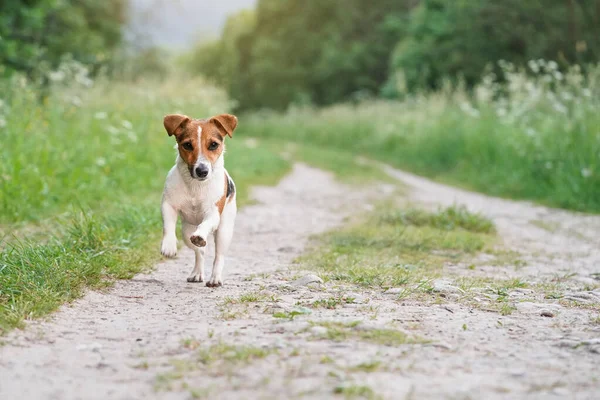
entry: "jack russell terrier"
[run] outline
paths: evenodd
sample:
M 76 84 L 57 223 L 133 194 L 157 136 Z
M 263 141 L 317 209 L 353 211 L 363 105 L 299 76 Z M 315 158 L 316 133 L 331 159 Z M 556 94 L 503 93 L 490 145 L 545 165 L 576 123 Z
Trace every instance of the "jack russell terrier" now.
M 204 282 L 204 258 L 207 241 L 210 234 L 214 234 L 215 252 L 212 275 L 206 286 L 213 287 L 223 286 L 222 273 L 224 262 L 224 256 L 231 242 L 237 210 L 236 201 L 235 185 L 224 166 L 225 136 L 231 137 L 237 125 L 237 117 L 225 113 L 206 119 L 193 119 L 187 116 L 178 114 L 171 114 L 164 117 L 164 126 L 169 136 L 175 136 L 177 142 L 178 154 L 175 166 L 170 170 L 166 179 L 161 206 L 163 222 L 163 235 L 160 253 L 167 257 L 175 257 L 177 252 L 176 223 L 179 214 L 182 221 L 182 234 L 185 245 L 195 251 L 195 264 L 187 282 Z

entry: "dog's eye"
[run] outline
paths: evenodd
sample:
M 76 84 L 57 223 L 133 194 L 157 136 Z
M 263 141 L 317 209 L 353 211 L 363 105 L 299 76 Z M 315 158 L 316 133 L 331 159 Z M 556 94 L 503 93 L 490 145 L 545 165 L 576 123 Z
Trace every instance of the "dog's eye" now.
M 209 146 L 208 149 L 212 151 L 216 150 L 219 146 L 219 143 L 213 141 Z
M 182 146 L 185 150 L 190 151 L 194 150 L 193 149 L 193 145 L 189 142 L 186 142 L 182 144 Z

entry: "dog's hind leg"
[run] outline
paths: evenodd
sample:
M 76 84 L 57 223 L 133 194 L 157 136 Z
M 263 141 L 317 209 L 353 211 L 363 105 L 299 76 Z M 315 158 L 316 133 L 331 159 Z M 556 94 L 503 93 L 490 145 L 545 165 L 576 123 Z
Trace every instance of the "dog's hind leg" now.
M 217 287 L 223 285 L 222 273 L 224 265 L 224 258 L 232 239 L 234 228 L 235 217 L 237 212 L 235 201 L 235 198 L 231 203 L 227 205 L 223 212 L 219 226 L 215 234 L 215 256 L 211 278 L 206 284 L 208 287 Z

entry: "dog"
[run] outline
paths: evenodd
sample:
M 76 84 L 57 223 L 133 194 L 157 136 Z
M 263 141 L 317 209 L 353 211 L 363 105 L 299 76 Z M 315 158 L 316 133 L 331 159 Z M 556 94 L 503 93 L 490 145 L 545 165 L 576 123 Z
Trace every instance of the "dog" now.
M 211 278 L 205 285 L 211 287 L 219 287 L 223 285 L 222 273 L 224 265 L 224 257 L 231 243 L 237 211 L 235 183 L 224 167 L 225 137 L 231 138 L 238 122 L 237 117 L 229 114 L 220 114 L 207 119 L 195 119 L 179 114 L 169 114 L 164 117 L 164 126 L 169 136 L 176 136 L 178 155 L 175 164 L 167 175 L 161 205 L 163 224 L 163 236 L 161 246 L 161 254 L 167 257 L 175 257 L 177 253 L 176 225 L 178 216 L 181 216 L 183 242 L 195 252 L 195 264 L 187 282 L 204 282 L 204 261 L 206 246 L 209 235 L 214 234 L 215 254 Z

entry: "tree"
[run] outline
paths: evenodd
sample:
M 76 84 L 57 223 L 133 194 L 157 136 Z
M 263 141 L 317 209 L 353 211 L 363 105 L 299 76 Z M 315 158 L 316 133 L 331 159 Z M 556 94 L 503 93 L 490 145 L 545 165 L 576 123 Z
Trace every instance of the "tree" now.
M 464 78 L 467 84 L 473 84 L 479 79 L 486 65 L 503 59 L 519 65 L 531 59 L 543 58 L 555 60 L 564 65 L 597 61 L 600 55 L 600 0 L 453 0 L 422 0 L 419 6 L 413 11 L 407 35 L 397 46 L 391 61 L 393 70 L 403 71 L 409 91 L 424 88 L 439 88 L 445 78 Z
M 125 20 L 125 0 L 14 0 L 0 2 L 0 65 L 4 66 L 4 74 L 9 74 L 13 71 L 22 71 L 32 77 L 43 66 L 55 67 L 64 54 L 69 54 L 77 61 L 94 66 L 107 62 L 111 58 L 111 53 L 121 42 L 122 37 L 121 28 Z
M 375 0 L 368 2 L 361 0 L 326 0 L 317 2 L 301 0 L 259 0 L 254 17 L 238 15 L 231 19 L 219 41 L 207 44 L 198 51 L 197 63 L 199 70 L 226 86 L 233 98 L 237 99 L 243 108 L 258 108 L 265 107 L 281 109 L 292 103 L 312 103 L 320 105 L 343 101 L 362 94 L 377 94 L 388 75 L 390 52 L 402 35 L 408 12 L 417 0 Z M 209 65 L 201 61 L 202 53 L 210 55 L 210 60 L 219 60 Z

